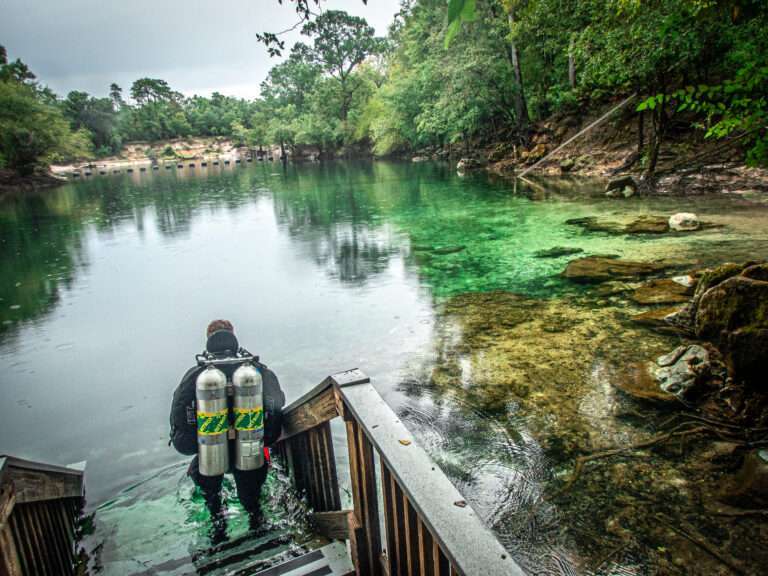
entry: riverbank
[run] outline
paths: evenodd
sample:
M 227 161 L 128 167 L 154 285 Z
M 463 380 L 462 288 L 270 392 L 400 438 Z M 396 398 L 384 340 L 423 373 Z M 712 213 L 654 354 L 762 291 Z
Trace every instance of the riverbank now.
M 13 171 L 0 169 L 0 197 L 20 191 L 25 191 L 55 187 L 66 182 L 67 179 L 52 172 L 36 173 L 22 177 Z
M 454 163 L 461 162 L 460 171 L 483 169 L 495 174 L 511 178 L 541 161 L 529 174 L 533 176 L 585 176 L 609 179 L 622 175 L 630 175 L 641 181 L 645 171 L 645 160 L 640 151 L 651 136 L 650 127 L 639 122 L 637 114 L 626 109 L 616 113 L 604 122 L 578 135 L 583 130 L 601 117 L 604 109 L 582 114 L 561 115 L 531 125 L 528 144 L 524 146 L 508 141 L 485 143 L 479 142 L 420 150 L 411 157 L 412 161 L 445 160 Z M 660 147 L 652 193 L 684 196 L 722 192 L 735 194 L 768 193 L 768 169 L 747 167 L 744 161 L 745 152 L 738 137 L 724 141 L 702 138 L 702 132 L 687 128 L 670 131 L 665 135 Z

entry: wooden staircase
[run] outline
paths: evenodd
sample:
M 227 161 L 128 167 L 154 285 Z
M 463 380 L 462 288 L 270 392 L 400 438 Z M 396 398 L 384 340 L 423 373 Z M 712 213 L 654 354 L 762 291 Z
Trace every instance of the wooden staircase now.
M 250 534 L 195 556 L 173 561 L 170 567 L 155 566 L 134 576 L 150 576 L 165 568 L 185 570 L 183 574 L 239 576 L 523 576 L 522 570 L 430 457 L 419 447 L 402 422 L 376 391 L 365 374 L 355 369 L 331 376 L 284 409 L 284 428 L 276 450 L 298 492 L 305 496 L 313 511 L 308 520 L 317 538 L 299 548 L 289 542 L 290 536 L 276 532 L 259 537 Z M 75 524 L 83 499 L 83 470 L 0 457 L 0 576 L 65 576 L 75 573 Z M 342 510 L 331 423 L 335 418 L 342 418 L 346 433 L 353 507 Z

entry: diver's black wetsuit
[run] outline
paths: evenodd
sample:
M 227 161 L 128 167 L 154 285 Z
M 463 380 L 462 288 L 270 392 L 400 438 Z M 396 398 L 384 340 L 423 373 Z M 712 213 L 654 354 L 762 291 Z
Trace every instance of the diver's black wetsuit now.
M 195 366 L 186 372 L 174 393 L 171 411 L 171 442 L 180 453 L 187 455 L 196 454 L 188 469 L 188 474 L 196 485 L 201 489 L 215 525 L 222 523 L 221 514 L 221 491 L 223 476 L 204 476 L 199 471 L 199 462 L 197 454 L 197 426 L 195 404 L 195 385 L 197 377 L 205 367 Z M 269 447 L 280 437 L 282 409 L 286 401 L 275 374 L 263 364 L 255 363 L 262 375 L 264 408 L 264 446 Z M 250 517 L 252 527 L 257 527 L 261 520 L 260 493 L 268 471 L 268 464 L 266 460 L 264 465 L 258 469 L 247 471 L 240 471 L 231 466 L 229 471 L 233 474 L 239 499 Z M 236 366 L 224 366 L 220 368 L 230 381 Z M 234 462 L 234 442 L 229 442 L 230 462 Z

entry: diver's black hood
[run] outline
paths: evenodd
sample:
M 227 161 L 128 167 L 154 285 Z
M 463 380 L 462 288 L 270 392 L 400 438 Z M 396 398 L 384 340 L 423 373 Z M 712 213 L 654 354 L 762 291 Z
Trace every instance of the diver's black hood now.
M 233 332 L 228 330 L 223 329 L 213 332 L 208 338 L 206 344 L 206 351 L 217 356 L 222 356 L 226 355 L 230 356 L 234 356 L 239 349 L 239 343 Z

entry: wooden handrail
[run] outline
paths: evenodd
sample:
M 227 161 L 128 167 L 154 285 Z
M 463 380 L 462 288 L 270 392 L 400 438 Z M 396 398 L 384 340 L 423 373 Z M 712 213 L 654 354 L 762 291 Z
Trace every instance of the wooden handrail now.
M 59 576 L 74 573 L 74 558 L 75 525 L 82 504 L 84 492 L 84 466 L 66 467 L 30 461 L 8 456 L 0 456 L 0 576 L 46 575 Z
M 413 576 L 427 574 L 438 576 L 458 575 L 523 576 L 522 570 L 445 475 L 413 438 L 404 425 L 359 369 L 332 375 L 285 409 L 285 432 L 279 443 L 297 486 L 306 491 L 311 505 L 318 511 L 316 524 L 324 533 L 347 534 L 351 544 L 353 563 L 359 575 Z M 328 496 L 329 482 L 337 482 L 335 464 L 329 460 L 329 450 L 319 444 L 325 441 L 330 442 L 330 420 L 337 415 L 342 416 L 346 424 L 354 509 L 339 512 L 339 503 Z M 383 498 L 385 535 L 380 534 L 379 492 Z M 346 532 L 337 525 L 345 517 L 348 523 Z M 381 469 L 380 479 L 376 474 L 376 455 Z

